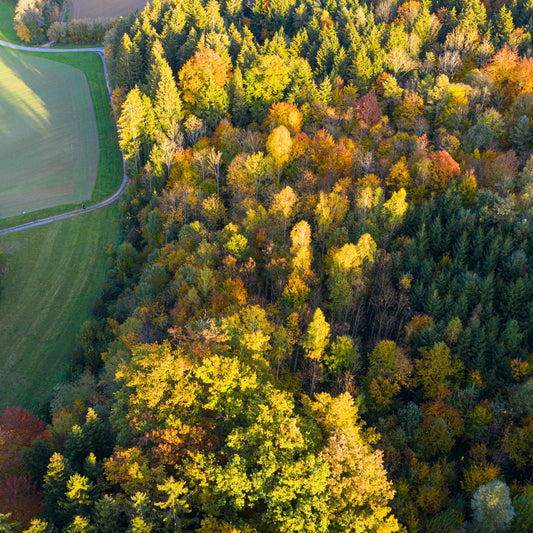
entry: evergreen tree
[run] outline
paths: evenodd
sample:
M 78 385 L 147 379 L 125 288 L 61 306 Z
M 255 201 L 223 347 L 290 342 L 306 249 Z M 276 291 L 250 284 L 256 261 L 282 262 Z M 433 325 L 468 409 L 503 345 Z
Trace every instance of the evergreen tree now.
M 515 125 L 512 127 L 511 134 L 512 140 L 518 151 L 526 153 L 530 150 L 532 143 L 532 133 L 529 119 L 526 115 L 522 115 L 517 121 Z
M 153 104 L 153 109 L 158 127 L 167 138 L 173 130 L 174 125 L 178 124 L 181 118 L 181 102 L 172 72 L 168 64 L 162 54 L 162 47 L 160 51 L 154 58 L 149 75 L 149 95 Z
M 130 91 L 140 80 L 140 72 L 141 68 L 139 51 L 136 43 L 132 42 L 128 34 L 124 33 L 114 57 L 115 57 L 113 72 L 113 81 L 116 86 L 125 87 Z
M 138 171 L 141 160 L 141 151 L 145 134 L 147 108 L 146 107 L 147 103 L 146 98 L 136 86 L 128 95 L 122 107 L 122 112 L 117 124 L 120 136 L 119 145 L 124 154 L 126 161 L 132 161 L 135 166 L 135 170 Z
M 69 519 L 69 513 L 65 507 L 67 502 L 65 494 L 66 494 L 68 484 L 72 471 L 70 466 L 66 459 L 59 453 L 54 453 L 51 458 L 48 467 L 44 480 L 43 486 L 45 494 L 44 502 L 46 506 L 45 514 L 59 527 L 65 526 Z
M 503 5 L 495 15 L 493 21 L 494 30 L 493 34 L 493 38 L 496 42 L 496 44 L 501 45 L 509 43 L 509 38 L 514 30 L 514 25 L 511 11 L 504 5 Z
M 120 528 L 121 516 L 120 505 L 110 495 L 106 495 L 94 503 L 93 520 L 98 531 L 102 533 L 115 533 Z

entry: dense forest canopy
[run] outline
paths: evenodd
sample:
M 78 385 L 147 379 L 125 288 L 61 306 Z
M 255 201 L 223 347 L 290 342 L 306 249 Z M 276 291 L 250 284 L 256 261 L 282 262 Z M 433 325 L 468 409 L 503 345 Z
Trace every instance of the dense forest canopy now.
M 533 281 L 529 271 L 533 248 L 533 131 L 533 65 L 531 42 L 533 3 L 440 0 L 396 2 L 270 0 L 261 2 L 156 0 L 141 13 L 116 21 L 105 40 L 121 145 L 132 182 L 120 206 L 121 240 L 109 254 L 109 277 L 91 320 L 81 327 L 69 381 L 55 387 L 45 411 L 47 428 L 27 413 L 9 409 L 0 420 L 0 435 L 12 437 L 2 460 L 0 502 L 25 528 L 42 506 L 43 514 L 27 531 L 349 532 L 533 531 Z

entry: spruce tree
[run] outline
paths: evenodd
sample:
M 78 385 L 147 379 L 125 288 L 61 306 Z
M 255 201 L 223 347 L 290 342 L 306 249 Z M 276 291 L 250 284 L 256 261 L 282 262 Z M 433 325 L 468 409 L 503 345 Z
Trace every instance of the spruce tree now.
M 60 453 L 54 453 L 50 460 L 46 474 L 44 478 L 44 490 L 45 494 L 44 501 L 46 508 L 45 514 L 59 527 L 66 525 L 69 518 L 69 513 L 65 510 L 66 498 L 67 484 L 72 472 L 71 468 L 67 460 Z

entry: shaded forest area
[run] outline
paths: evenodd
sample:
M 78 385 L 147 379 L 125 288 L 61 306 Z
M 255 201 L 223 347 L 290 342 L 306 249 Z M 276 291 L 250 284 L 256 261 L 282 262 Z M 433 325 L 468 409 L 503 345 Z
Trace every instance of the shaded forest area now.
M 105 39 L 121 142 L 132 183 L 120 206 L 121 242 L 109 252 L 109 276 L 91 320 L 80 330 L 70 381 L 57 385 L 42 413 L 47 425 L 18 408 L 9 408 L 0 419 L 0 435 L 9 436 L 1 460 L 0 507 L 30 531 L 343 532 L 533 532 L 533 285 L 529 261 L 533 254 L 533 134 L 533 64 L 531 43 L 532 3 L 459 0 L 360 3 L 353 1 L 188 2 L 156 0 L 141 13 L 117 21 Z

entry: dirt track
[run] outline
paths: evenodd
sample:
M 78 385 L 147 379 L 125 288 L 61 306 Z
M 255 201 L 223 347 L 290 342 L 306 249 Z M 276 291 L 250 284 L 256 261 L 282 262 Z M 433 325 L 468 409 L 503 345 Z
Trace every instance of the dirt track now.
M 130 11 L 142 10 L 150 0 L 69 0 L 70 8 L 69 20 L 85 18 L 111 17 L 122 16 L 127 16 Z

